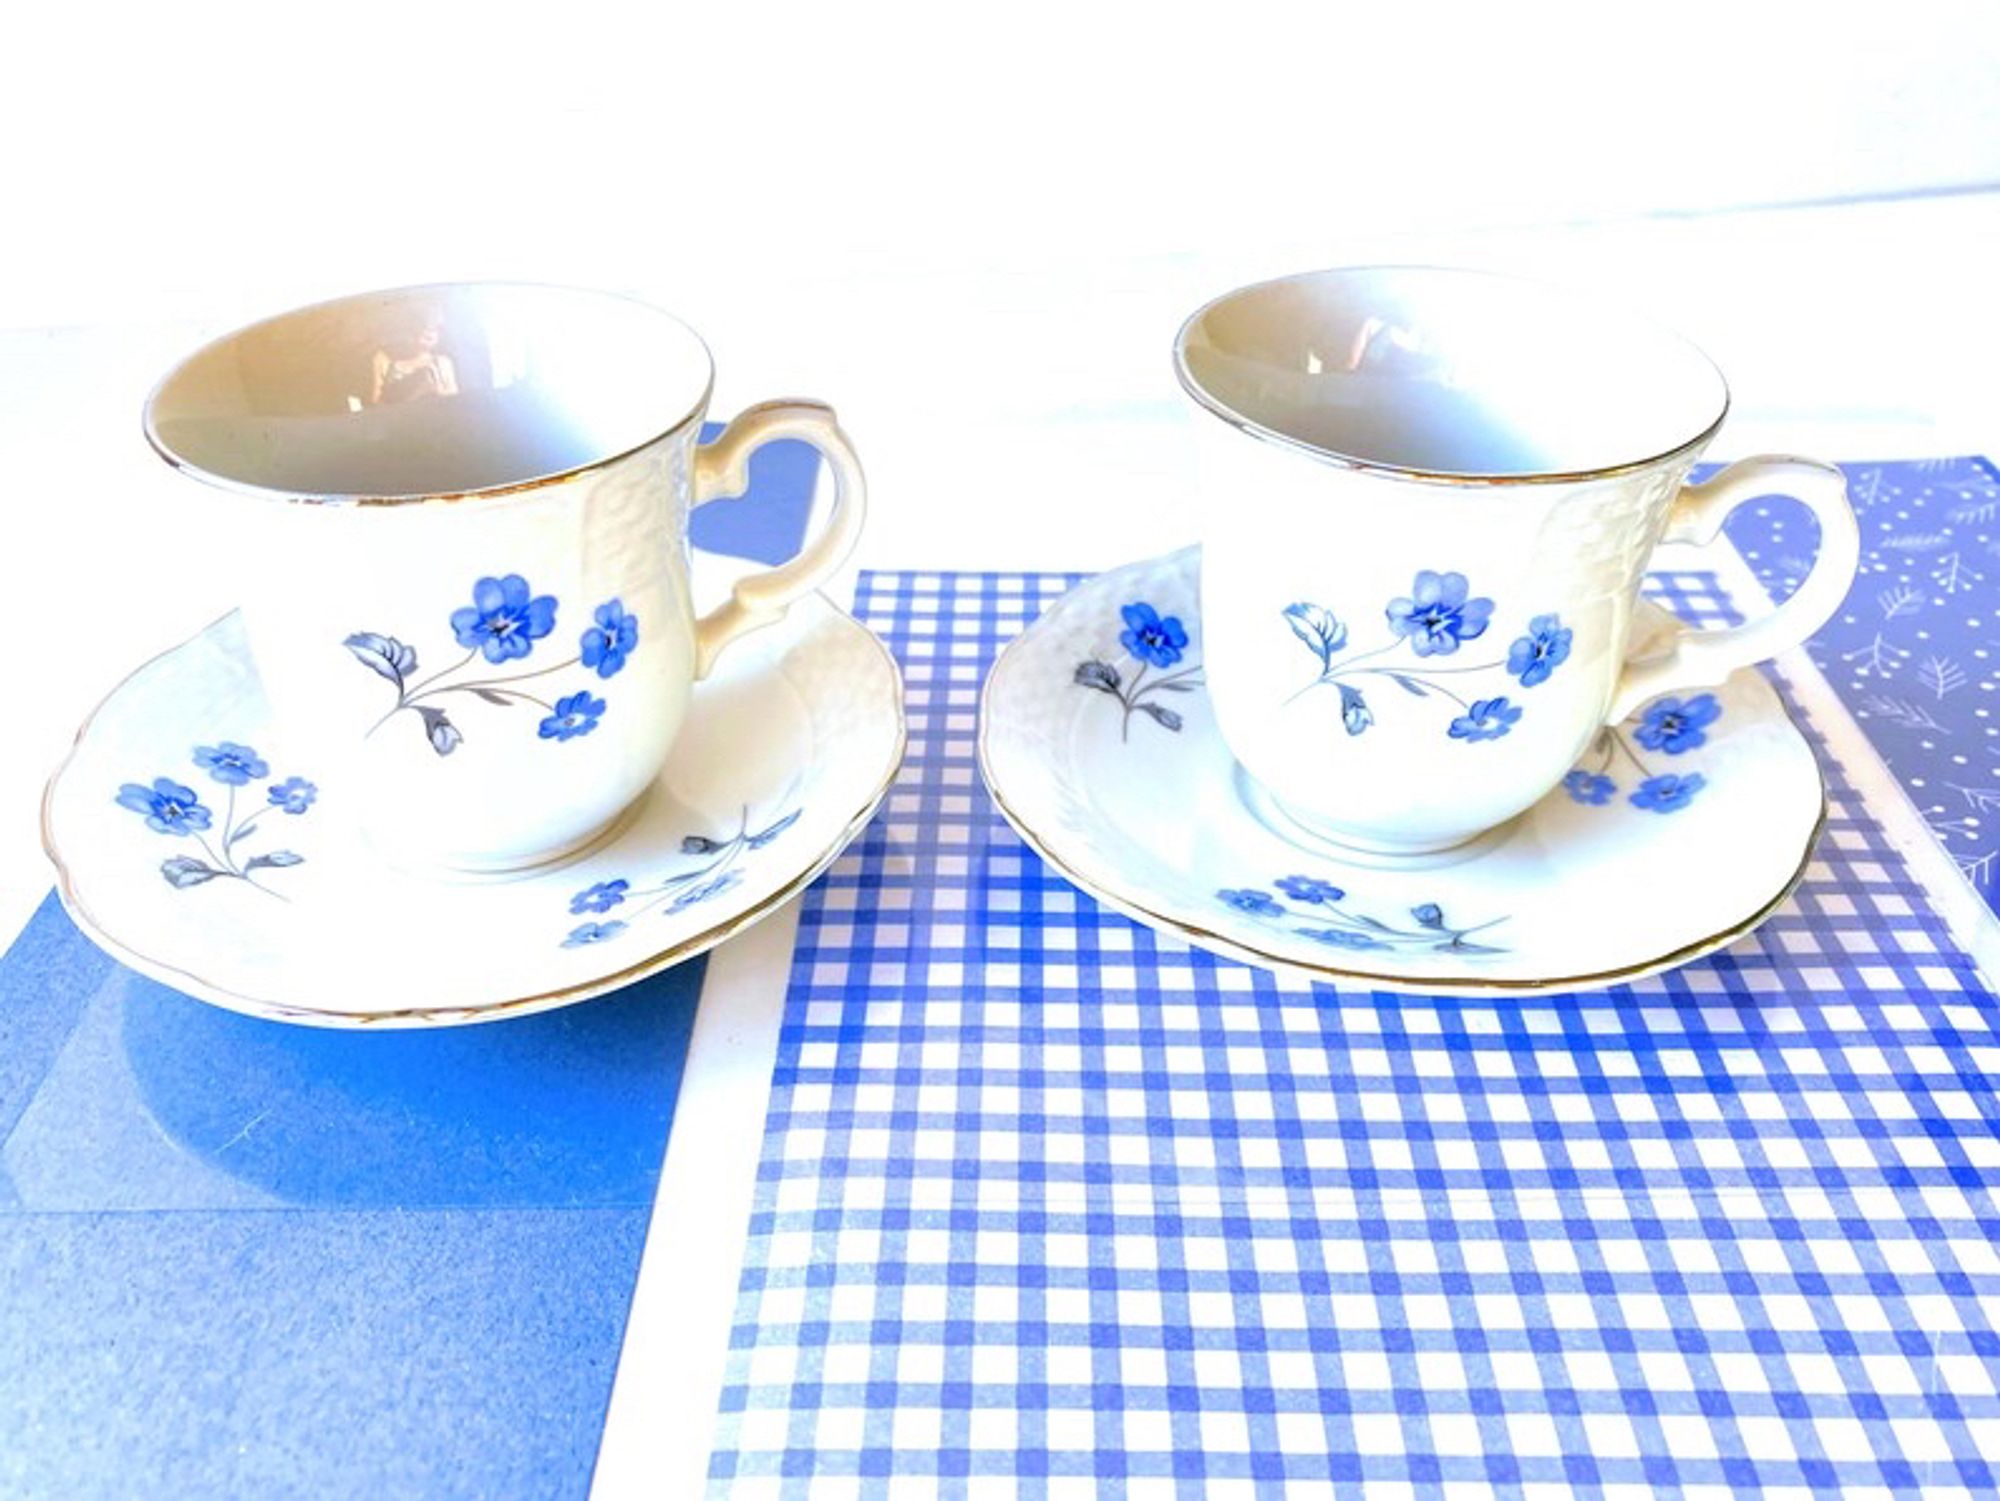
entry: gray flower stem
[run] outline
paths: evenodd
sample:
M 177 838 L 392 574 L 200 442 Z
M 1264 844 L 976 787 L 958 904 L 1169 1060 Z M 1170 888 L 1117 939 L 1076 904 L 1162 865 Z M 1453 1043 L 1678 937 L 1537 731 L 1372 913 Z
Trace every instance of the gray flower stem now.
M 225 840 L 225 848 L 232 846 L 252 829 L 260 818 L 272 809 L 267 806 L 250 815 L 242 824 L 228 833 Z
M 405 705 L 446 692 L 468 692 L 486 689 L 493 689 L 562 671 L 578 664 L 581 660 L 580 654 L 535 671 L 504 677 L 473 680 L 450 684 L 420 692 L 413 691 L 405 701 Z
M 468 665 L 479 654 L 479 648 L 474 647 L 459 661 L 435 673 L 412 688 L 403 690 L 399 696 L 398 709 L 413 701 L 431 685 Z
M 636 917 L 653 910 L 670 897 L 700 879 L 723 872 L 732 865 L 747 843 L 748 833 L 748 805 L 741 808 L 738 830 L 707 864 L 664 878 L 657 887 L 631 894 L 633 899 L 648 898 L 643 905 L 634 908 L 632 915 Z
M 411 708 L 421 701 L 452 692 L 495 692 L 534 704 L 553 713 L 552 705 L 529 694 L 508 691 L 508 685 L 559 672 L 575 666 L 582 660 L 580 654 L 531 672 L 511 676 L 447 683 L 440 681 L 470 664 L 480 651 L 474 647 L 464 658 L 399 694 L 399 702 L 378 719 L 365 733 L 363 738 L 369 738 L 397 713 Z
M 1508 920 L 1502 917 L 1464 928 L 1446 927 L 1438 928 L 1400 929 L 1347 911 L 1334 902 L 1301 909 L 1283 906 L 1284 921 L 1307 921 L 1341 928 L 1364 935 L 1385 946 L 1416 945 L 1443 948 Z
M 1348 676 L 1378 675 L 1409 679 L 1420 682 L 1464 708 L 1469 708 L 1468 701 L 1432 680 L 1440 676 L 1490 672 L 1505 665 L 1504 658 L 1484 663 L 1458 666 L 1409 670 L 1387 667 L 1363 667 L 1358 664 L 1397 648 L 1410 638 L 1400 636 L 1396 641 L 1344 661 L 1339 665 L 1328 669 L 1284 700 L 1286 706 L 1317 687 L 1332 684 Z
M 1616 752 L 1622 751 L 1641 777 L 1649 778 L 1653 775 L 1652 771 L 1629 744 L 1620 728 L 1611 726 L 1606 732 L 1610 742 L 1598 770 L 1600 775 L 1606 771 Z
M 282 902 L 290 901 L 283 894 L 265 886 L 237 867 L 233 859 L 225 854 L 218 854 L 205 835 L 198 833 L 195 837 L 218 875 L 239 880 L 251 887 Z M 242 830 L 231 831 L 230 825 L 233 820 L 236 788 L 231 783 L 226 806 L 223 833 L 223 848 L 225 852 Z M 247 820 L 244 829 L 250 824 Z
M 1121 743 L 1128 743 L 1131 716 L 1137 709 L 1141 698 L 1156 691 L 1187 680 L 1201 672 L 1201 666 L 1191 666 L 1158 679 L 1141 689 L 1141 684 L 1152 664 L 1142 661 L 1138 671 L 1124 689 L 1116 693 L 1123 710 L 1121 725 Z

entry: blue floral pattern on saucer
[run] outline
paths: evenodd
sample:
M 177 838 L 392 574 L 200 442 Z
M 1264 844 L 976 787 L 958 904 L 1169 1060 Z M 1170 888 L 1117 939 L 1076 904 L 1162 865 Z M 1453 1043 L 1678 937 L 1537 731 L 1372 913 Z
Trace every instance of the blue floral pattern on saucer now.
M 1567 774 L 1561 786 L 1573 801 L 1593 807 L 1606 805 L 1623 790 L 1612 774 L 1615 765 L 1626 764 L 1640 780 L 1625 799 L 1631 806 L 1661 815 L 1684 809 L 1708 783 L 1699 771 L 1666 773 L 1639 753 L 1641 749 L 1677 757 L 1706 745 L 1709 731 L 1722 717 L 1722 708 L 1714 693 L 1701 693 L 1689 697 L 1669 696 L 1655 700 L 1638 716 L 1639 724 L 1628 734 L 1624 726 L 1608 726 L 1599 733 L 1590 753 L 1596 764 L 1577 767 Z
M 1506 953 L 1504 949 L 1488 943 L 1473 942 L 1471 937 L 1507 921 L 1503 916 L 1464 928 L 1451 923 L 1440 905 L 1432 901 L 1412 906 L 1408 915 L 1414 926 L 1398 926 L 1344 905 L 1347 891 L 1329 881 L 1302 875 L 1288 875 L 1272 883 L 1295 908 L 1260 888 L 1220 889 L 1214 895 L 1222 905 L 1328 947 L 1356 951 L 1435 951 L 1471 955 Z
M 1203 684 L 1200 667 L 1194 664 L 1147 682 L 1149 670 L 1174 668 L 1181 663 L 1191 639 L 1182 621 L 1174 615 L 1162 616 L 1151 603 L 1136 600 L 1121 607 L 1122 630 L 1118 639 L 1125 653 L 1140 664 L 1128 682 L 1114 664 L 1095 657 L 1078 664 L 1072 677 L 1075 685 L 1103 693 L 1116 699 L 1122 707 L 1121 739 L 1128 739 L 1133 713 L 1142 713 L 1170 732 L 1180 732 L 1184 722 L 1180 713 L 1153 698 L 1156 693 L 1189 693 Z
M 239 820 L 238 789 L 269 776 L 268 763 L 250 746 L 224 740 L 192 748 L 192 760 L 215 782 L 225 787 L 220 828 L 216 828 L 216 810 L 203 803 L 197 790 L 166 776 L 157 776 L 149 783 L 127 782 L 117 790 L 115 803 L 141 816 L 147 828 L 163 836 L 194 839 L 207 858 L 177 854 L 161 863 L 161 876 L 177 890 L 190 889 L 220 878 L 236 880 L 283 901 L 283 896 L 257 879 L 252 872 L 293 867 L 304 863 L 304 857 L 286 848 L 245 856 L 236 847 L 256 830 L 260 819 L 271 812 L 290 817 L 304 815 L 318 798 L 316 785 L 295 775 L 268 787 L 264 803 Z
M 722 839 L 699 834 L 685 835 L 680 846 L 682 855 L 700 858 L 698 865 L 669 875 L 648 886 L 635 888 L 631 880 L 622 877 L 596 882 L 570 897 L 570 915 L 603 914 L 625 908 L 621 917 L 602 922 L 587 921 L 572 928 L 561 943 L 564 948 L 588 947 L 611 940 L 629 930 L 632 920 L 657 908 L 672 916 L 738 887 L 745 877 L 740 865 L 743 854 L 770 846 L 798 821 L 803 809 L 793 808 L 752 832 L 748 807 L 743 808 L 736 832 Z
M 365 631 L 352 633 L 342 643 L 359 662 L 396 687 L 398 700 L 366 733 L 371 736 L 399 712 L 416 715 L 436 755 L 449 756 L 463 741 L 463 732 L 437 699 L 462 694 L 499 708 L 527 705 L 542 709 L 538 738 L 555 741 L 573 740 L 591 732 L 607 709 L 606 701 L 581 690 L 550 702 L 517 685 L 581 665 L 607 680 L 622 670 L 639 641 L 639 622 L 616 597 L 597 607 L 575 654 L 549 666 L 497 676 L 458 677 L 477 662 L 493 667 L 524 660 L 554 631 L 559 604 L 554 596 L 535 594 L 522 574 L 478 578 L 472 587 L 470 604 L 450 612 L 449 624 L 457 645 L 467 649 L 465 657 L 419 682 L 416 649 L 394 636 Z
M 1450 657 L 1487 632 L 1496 608 L 1493 599 L 1473 594 L 1466 574 L 1421 569 L 1415 576 L 1410 595 L 1390 599 L 1383 612 L 1393 639 L 1364 652 L 1342 657 L 1351 633 L 1331 607 L 1308 601 L 1296 601 L 1279 612 L 1294 636 L 1319 661 L 1320 673 L 1291 696 L 1290 703 L 1315 688 L 1334 687 L 1340 695 L 1342 729 L 1350 736 L 1362 734 L 1377 722 L 1360 679 L 1382 679 L 1421 699 L 1437 695 L 1458 706 L 1444 728 L 1449 737 L 1469 744 L 1501 739 L 1515 727 L 1524 710 L 1505 695 L 1469 699 L 1439 679 L 1464 674 L 1488 674 L 1504 669 L 1525 691 L 1545 682 L 1571 655 L 1573 633 L 1554 612 L 1534 616 L 1501 660 L 1450 666 L 1433 665 L 1430 659 Z M 1419 663 L 1378 662 L 1406 644 Z

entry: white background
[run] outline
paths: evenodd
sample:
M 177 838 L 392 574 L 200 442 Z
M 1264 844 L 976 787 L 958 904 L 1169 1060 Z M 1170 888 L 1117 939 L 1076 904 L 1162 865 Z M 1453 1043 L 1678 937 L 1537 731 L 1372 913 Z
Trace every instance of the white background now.
M 1731 376 L 1737 403 L 1717 456 L 1783 445 L 1858 458 L 1995 448 L 2000 336 L 2000 5 L 1964 3 L 1577 6 L 1310 5 L 908 7 L 299 6 L 37 7 L 14 16 L 0 78 L 0 425 L 8 522 L 0 562 L 11 673 L 0 748 L 0 933 L 10 932 L 48 887 L 34 828 L 37 789 L 81 717 L 128 668 L 224 611 L 252 558 L 143 447 L 136 416 L 149 383 L 191 342 L 282 306 L 370 286 L 471 276 L 601 284 L 663 302 L 702 328 L 719 354 L 718 414 L 778 393 L 821 395 L 837 404 L 870 469 L 873 511 L 864 564 L 1095 567 L 1186 541 L 1193 523 L 1167 346 L 1182 315 L 1217 290 L 1283 269 L 1394 258 L 1473 263 L 1582 282 L 1656 312 L 1711 349 Z

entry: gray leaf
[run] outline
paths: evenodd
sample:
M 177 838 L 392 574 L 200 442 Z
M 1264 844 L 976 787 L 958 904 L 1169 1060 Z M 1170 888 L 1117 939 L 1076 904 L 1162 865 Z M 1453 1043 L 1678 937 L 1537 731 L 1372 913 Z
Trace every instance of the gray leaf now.
M 427 705 L 414 705 L 415 711 L 422 717 L 427 737 L 436 753 L 441 756 L 449 755 L 461 742 L 462 736 L 443 711 Z
M 1330 665 L 1330 658 L 1346 644 L 1348 630 L 1327 607 L 1302 601 L 1287 606 L 1282 612 L 1293 633 L 1320 658 L 1323 668 Z
M 169 884 L 177 889 L 185 889 L 202 884 L 215 878 L 221 873 L 198 859 L 188 856 L 177 856 L 164 861 L 161 867 L 161 874 Z
M 1408 692 L 1421 698 L 1427 696 L 1427 688 L 1417 680 L 1400 674 L 1390 673 L 1391 679 Z
M 245 870 L 269 867 L 281 868 L 299 865 L 304 862 L 304 857 L 293 852 L 281 850 L 255 856 L 246 863 Z
M 802 814 L 803 809 L 796 809 L 778 820 L 763 830 L 749 837 L 747 841 L 748 847 L 752 849 L 760 849 L 766 847 L 797 821 Z
M 1073 680 L 1078 685 L 1117 695 L 1121 685 L 1121 677 L 1114 667 L 1101 661 L 1089 660 L 1078 665 Z
M 517 700 L 485 688 L 474 688 L 470 690 L 478 697 L 487 702 L 498 706 L 507 707 L 512 706 Z
M 379 675 L 395 684 L 400 692 L 409 676 L 416 672 L 417 658 L 414 649 L 392 637 L 370 632 L 357 632 L 347 637 L 343 643 L 357 659 Z
M 1149 702 L 1134 705 L 1135 709 L 1150 716 L 1167 730 L 1178 732 L 1183 726 L 1182 717 L 1176 712 L 1161 705 Z
M 681 843 L 681 853 L 691 855 L 713 853 L 722 847 L 719 842 L 702 835 L 695 834 L 684 837 Z

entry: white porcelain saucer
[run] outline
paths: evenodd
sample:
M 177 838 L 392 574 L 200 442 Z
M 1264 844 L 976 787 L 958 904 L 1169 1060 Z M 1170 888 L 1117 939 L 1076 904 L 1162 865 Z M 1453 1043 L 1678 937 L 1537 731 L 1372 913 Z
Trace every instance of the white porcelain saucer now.
M 1233 958 L 1387 990 L 1505 992 L 1565 990 L 1631 980 L 1721 947 L 1768 917 L 1802 875 L 1825 810 L 1817 759 L 1767 679 L 1751 670 L 1712 692 L 1663 701 L 1596 740 L 1566 782 L 1513 822 L 1465 847 L 1410 863 L 1348 852 L 1300 828 L 1241 774 L 1217 731 L 1200 677 L 1199 550 L 1191 549 L 1102 574 L 1065 596 L 1002 652 L 983 693 L 979 757 L 988 786 L 1011 824 L 1046 861 L 1093 896 L 1142 922 Z M 1120 646 L 1124 608 L 1138 604 L 1178 621 L 1188 637 L 1179 659 L 1151 678 Z
M 126 964 L 187 993 L 245 1013 L 319 1025 L 428 1026 L 522 1014 L 589 998 L 701 952 L 773 911 L 821 872 L 871 817 L 901 761 L 905 738 L 900 672 L 872 633 L 818 595 L 723 655 L 715 673 L 697 685 L 689 719 L 658 781 L 612 833 L 578 857 L 521 874 L 457 880 L 395 869 L 367 844 L 337 782 L 287 760 L 234 613 L 137 670 L 90 717 L 44 795 L 43 834 L 67 911 L 89 935 Z

